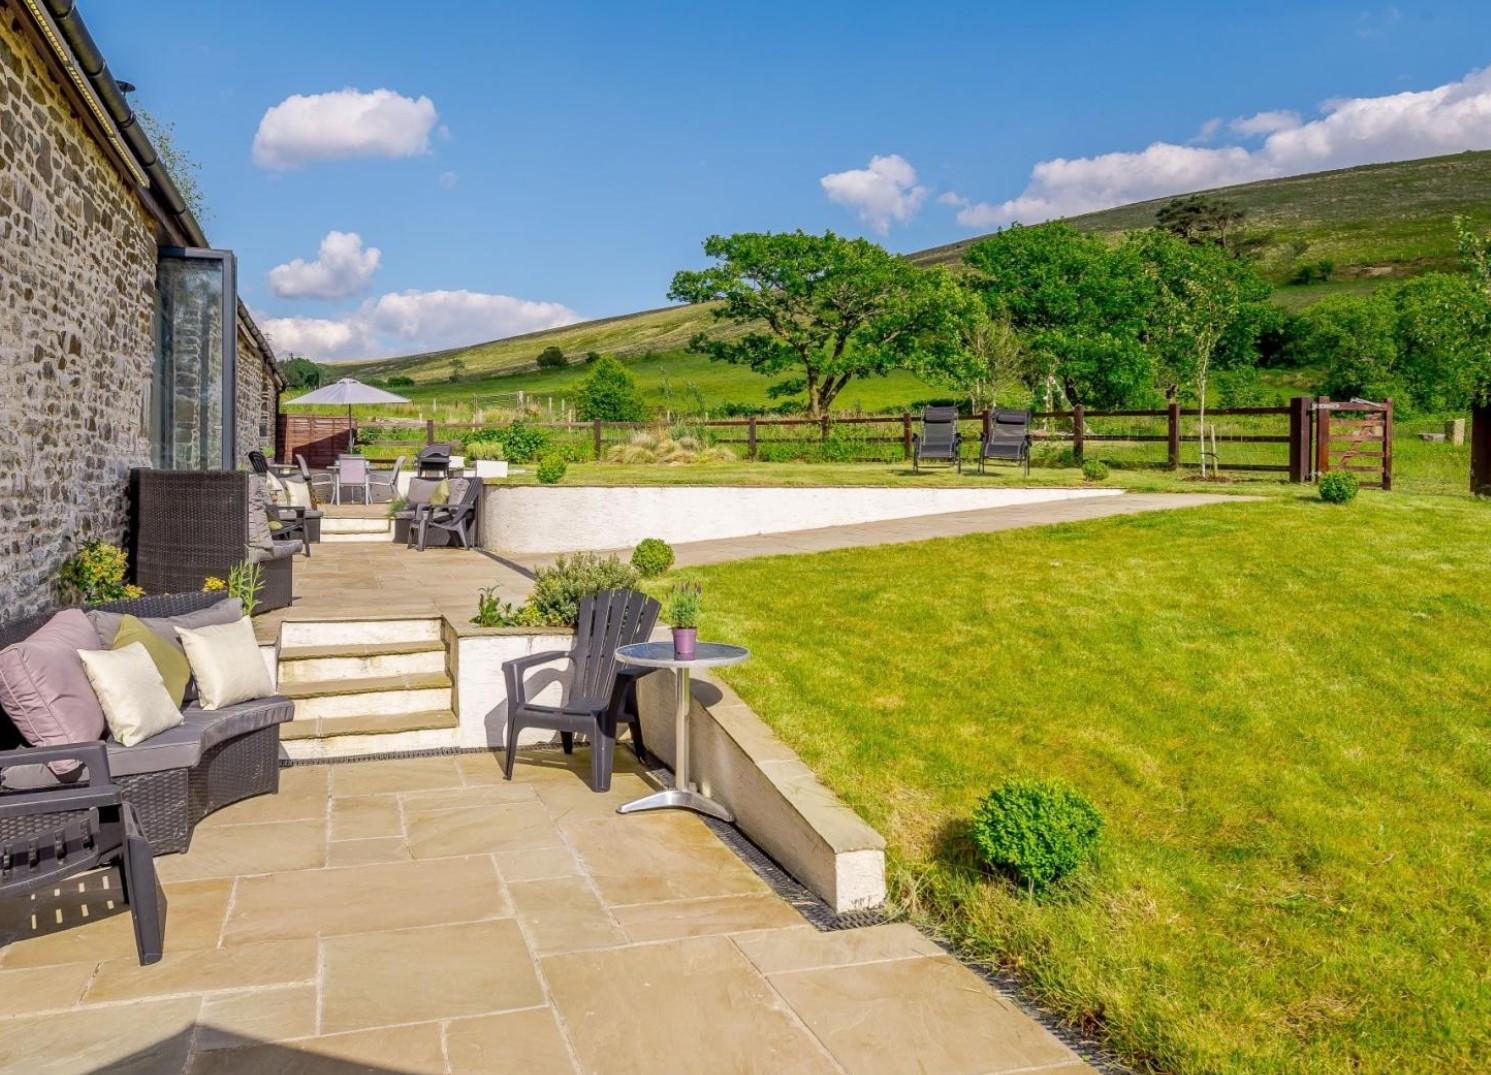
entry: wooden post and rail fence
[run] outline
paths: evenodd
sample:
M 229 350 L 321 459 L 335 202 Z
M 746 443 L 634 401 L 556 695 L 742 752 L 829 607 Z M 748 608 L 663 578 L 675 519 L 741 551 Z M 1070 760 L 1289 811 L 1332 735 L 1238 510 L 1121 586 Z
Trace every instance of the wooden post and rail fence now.
M 1204 416 L 1219 445 L 1287 444 L 1287 463 L 1217 461 L 1216 470 L 1278 472 L 1294 483 L 1308 483 L 1327 471 L 1344 470 L 1360 474 L 1363 485 L 1392 489 L 1393 402 L 1341 401 L 1300 396 L 1283 406 L 1208 409 Z M 1194 425 L 1188 434 L 1183 424 L 1202 420 L 1198 412 L 1171 401 L 1163 410 L 1090 410 L 1079 404 L 1068 411 L 1040 411 L 1030 414 L 1036 443 L 1069 444 L 1073 460 L 1080 463 L 1091 445 L 1102 443 L 1164 443 L 1166 467 L 1173 470 L 1200 467 L 1183 459 L 1185 444 L 1198 441 Z M 756 416 L 735 419 L 687 420 L 686 426 L 711 430 L 714 443 L 742 446 L 747 459 L 760 459 L 762 445 L 828 441 L 839 428 L 850 432 L 856 444 L 898 444 L 905 460 L 911 460 L 920 419 L 908 411 L 898 416 L 827 416 L 820 418 Z M 346 446 L 350 425 L 347 416 L 280 414 L 278 441 L 281 462 L 291 462 L 300 454 L 311 467 L 327 467 Z M 442 423 L 395 419 L 352 424 L 379 430 L 377 445 L 415 448 L 437 443 L 437 435 L 486 428 L 482 423 Z M 624 439 L 639 431 L 655 429 L 658 423 L 532 422 L 528 426 L 563 433 L 570 439 L 588 439 L 592 456 L 602 460 L 611 433 Z M 1491 485 L 1491 434 L 1473 440 L 1472 467 L 1484 486 Z M 1164 421 L 1164 432 L 1099 432 L 1093 423 L 1124 419 Z M 1241 425 L 1248 430 L 1271 417 L 1281 419 L 1281 433 L 1230 430 L 1218 435 L 1215 422 L 1225 419 L 1247 419 Z M 971 442 L 990 435 L 994 412 L 985 409 L 959 419 L 978 426 L 964 435 Z M 386 430 L 408 430 L 414 437 L 400 440 L 383 440 Z M 1476 431 L 1491 431 L 1490 415 L 1475 424 Z

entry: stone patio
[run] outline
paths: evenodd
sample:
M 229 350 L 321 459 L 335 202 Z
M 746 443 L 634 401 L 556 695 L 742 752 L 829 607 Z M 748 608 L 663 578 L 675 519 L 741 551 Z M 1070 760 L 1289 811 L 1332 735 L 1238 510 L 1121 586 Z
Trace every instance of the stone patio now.
M 513 783 L 503 783 L 496 755 L 472 754 L 287 768 L 279 794 L 228 807 L 199 827 L 190 853 L 157 860 L 170 899 L 165 959 L 151 968 L 137 966 L 128 911 L 113 901 L 118 877 L 100 873 L 51 897 L 0 904 L 0 925 L 8 939 L 0 955 L 0 1070 L 21 1073 L 423 1073 L 793 1073 L 986 1075 L 1034 1071 L 1066 1075 L 1088 1070 L 1065 1046 L 968 970 L 906 924 L 824 933 L 809 925 L 693 815 L 681 812 L 618 816 L 615 807 L 653 787 L 623 751 L 611 793 L 590 792 L 583 749 L 570 759 L 555 750 L 523 754 Z

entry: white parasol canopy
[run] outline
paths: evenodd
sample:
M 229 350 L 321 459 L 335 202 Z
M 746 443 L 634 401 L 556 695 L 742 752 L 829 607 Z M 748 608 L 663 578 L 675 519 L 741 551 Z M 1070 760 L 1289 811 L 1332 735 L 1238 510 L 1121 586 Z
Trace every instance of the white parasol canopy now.
M 282 406 L 325 405 L 346 405 L 349 421 L 349 452 L 353 446 L 354 434 L 350 425 L 353 405 L 376 405 L 406 403 L 412 402 L 406 398 L 363 383 L 353 378 L 342 378 L 335 383 L 315 390 L 297 398 L 283 401 Z

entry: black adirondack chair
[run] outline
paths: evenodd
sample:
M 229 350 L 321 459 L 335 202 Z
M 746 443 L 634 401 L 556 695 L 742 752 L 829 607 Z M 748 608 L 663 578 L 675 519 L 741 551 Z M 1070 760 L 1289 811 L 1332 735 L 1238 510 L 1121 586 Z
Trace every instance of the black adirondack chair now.
M 503 663 L 508 689 L 508 723 L 504 776 L 511 781 L 519 734 L 525 728 L 535 727 L 559 731 L 564 751 L 572 754 L 575 732 L 587 735 L 592 746 L 591 785 L 596 793 L 610 790 L 617 727 L 624 718 L 631 726 L 633 747 L 642 761 L 647 757 L 635 699 L 635 680 L 651 670 L 619 666 L 614 653 L 619 646 L 647 640 L 661 612 L 659 602 L 638 592 L 624 589 L 602 591 L 581 601 L 573 649 L 541 652 Z M 563 659 L 572 663 L 572 679 L 565 698 L 559 705 L 542 705 L 529 700 L 524 676 L 531 668 Z
M 1031 412 L 1023 410 L 996 410 L 993 416 L 989 434 L 982 439 L 978 464 L 980 474 L 984 473 L 986 460 L 1001 460 L 1023 465 L 1025 476 L 1029 477 L 1031 439 L 1029 427 Z
M 307 509 L 284 505 L 269 503 L 267 508 L 281 525 L 272 535 L 276 541 L 295 539 L 300 542 L 303 554 L 308 558 L 311 554 L 309 529 L 307 523 Z M 272 473 L 263 451 L 253 450 L 247 454 L 254 473 L 261 479 L 267 479 Z
M 482 485 L 480 479 L 452 478 L 450 482 L 455 496 L 445 504 L 418 506 L 410 525 L 407 547 L 417 542 L 418 551 L 425 551 L 429 531 L 433 529 L 445 532 L 455 538 L 463 548 L 471 548 L 476 530 L 476 516 Z
M 60 746 L 0 751 L 0 769 L 66 760 L 80 760 L 86 769 L 86 782 L 43 790 L 5 793 L 0 799 L 0 817 L 8 834 L 0 843 L 0 899 L 22 897 L 55 887 L 64 880 L 101 867 L 119 865 L 123 898 L 131 910 L 139 961 L 143 966 L 158 962 L 162 956 L 167 900 L 157 880 L 151 846 L 142 833 L 134 807 L 123 799 L 121 790 L 110 776 L 105 746 L 101 741 Z
M 958 429 L 958 414 L 955 406 L 931 406 L 924 409 L 921 432 L 913 436 L 913 470 L 919 470 L 923 462 L 930 461 L 946 462 L 955 466 L 961 475 L 961 436 Z

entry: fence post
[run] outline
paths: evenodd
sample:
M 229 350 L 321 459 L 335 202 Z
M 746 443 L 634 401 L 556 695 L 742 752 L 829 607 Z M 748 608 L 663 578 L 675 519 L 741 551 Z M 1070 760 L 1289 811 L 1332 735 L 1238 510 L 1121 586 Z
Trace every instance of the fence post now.
M 1178 400 L 1171 400 L 1168 405 L 1167 412 L 1168 456 L 1168 465 L 1170 470 L 1178 470 L 1181 464 L 1180 449 L 1180 405 Z
M 1472 494 L 1479 496 L 1491 492 L 1491 404 L 1477 404 L 1472 407 L 1470 426 L 1470 478 Z
M 426 446 L 435 444 L 435 423 L 433 419 L 426 419 Z
M 904 460 L 911 461 L 913 454 L 913 430 L 911 413 L 907 410 L 903 415 L 902 424 L 903 428 L 902 433 Z M 1486 424 L 1491 425 L 1491 421 Z
M 753 460 L 757 459 L 757 417 L 751 414 L 748 418 L 748 427 L 747 431 L 748 439 L 748 457 Z
M 593 423 L 594 456 L 597 462 L 601 460 L 603 452 L 603 421 L 597 418 Z
M 1316 476 L 1328 473 L 1330 469 L 1331 411 L 1326 407 L 1321 406 L 1316 409 L 1316 451 L 1315 472 Z M 1316 404 L 1329 404 L 1331 399 L 1327 396 L 1319 396 Z
M 825 413 L 820 420 L 820 434 L 821 440 L 826 442 L 829 438 L 830 434 L 830 419 L 829 415 Z
M 1382 460 L 1382 487 L 1384 491 L 1392 491 L 1392 449 L 1393 443 L 1394 409 L 1393 399 L 1390 397 L 1386 399 L 1383 425 Z
M 1074 460 L 1080 465 L 1083 461 L 1084 456 L 1085 414 L 1085 407 L 1080 403 L 1075 403 L 1072 410 L 1073 432 L 1073 452 Z
M 1306 483 L 1311 480 L 1310 463 L 1309 430 L 1310 397 L 1302 396 L 1291 397 L 1289 404 L 1289 481 L 1293 483 Z

